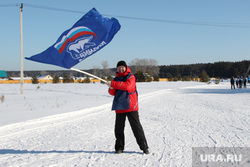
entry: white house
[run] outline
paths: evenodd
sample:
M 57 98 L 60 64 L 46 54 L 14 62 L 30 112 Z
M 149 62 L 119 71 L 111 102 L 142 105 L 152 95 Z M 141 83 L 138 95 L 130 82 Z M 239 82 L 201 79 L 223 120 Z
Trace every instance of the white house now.
M 38 79 L 39 80 L 52 80 L 54 78 L 49 75 L 41 75 L 43 76 L 39 76 Z

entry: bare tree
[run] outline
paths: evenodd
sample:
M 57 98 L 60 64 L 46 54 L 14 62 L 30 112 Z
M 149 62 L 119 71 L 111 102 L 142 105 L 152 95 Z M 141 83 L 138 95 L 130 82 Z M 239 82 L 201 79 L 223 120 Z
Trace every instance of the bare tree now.
M 160 70 L 158 64 L 156 60 L 152 59 L 151 58 L 148 62 L 148 69 L 151 73 L 152 76 L 158 75 Z
M 134 69 L 132 70 L 136 70 L 133 72 L 142 71 L 144 73 L 149 72 L 152 76 L 160 74 L 159 73 L 159 69 L 157 61 L 153 59 L 141 59 L 135 58 L 137 59 L 132 60 L 130 64 L 130 66 Z
M 109 68 L 109 66 L 108 61 L 103 61 L 102 64 L 103 68 L 103 72 L 104 76 L 108 76 L 110 71 Z

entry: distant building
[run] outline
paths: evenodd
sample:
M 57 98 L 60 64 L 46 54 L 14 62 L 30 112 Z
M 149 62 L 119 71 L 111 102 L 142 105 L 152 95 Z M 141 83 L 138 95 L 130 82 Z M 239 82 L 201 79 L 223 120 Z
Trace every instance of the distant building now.
M 52 79 L 54 78 L 49 75 L 41 75 L 43 76 L 39 76 L 38 79 L 39 80 L 54 80 Z
M 21 80 L 21 78 L 19 77 L 10 77 L 9 80 Z M 31 80 L 33 78 L 31 77 L 23 77 L 23 80 Z
M 0 70 L 0 78 L 3 78 L 1 79 L 6 78 L 8 77 L 6 71 Z

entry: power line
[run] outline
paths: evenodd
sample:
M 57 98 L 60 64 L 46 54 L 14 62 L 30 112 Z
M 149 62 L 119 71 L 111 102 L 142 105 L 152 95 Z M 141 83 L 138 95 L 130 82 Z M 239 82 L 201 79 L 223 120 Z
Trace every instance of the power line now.
M 147 18 L 135 17 L 123 16 L 106 14 L 102 14 L 102 15 L 110 17 L 113 17 L 126 19 L 144 21 L 155 22 L 173 24 L 191 25 L 198 26 L 209 26 L 218 27 L 235 28 L 250 28 L 250 23 L 225 23 L 211 22 L 207 22 L 189 21 L 169 20 L 157 19 Z M 51 7 L 38 5 L 29 4 L 25 4 L 25 7 L 36 8 L 48 10 L 64 12 L 77 13 L 85 14 L 86 12 L 79 11 L 66 9 Z M 0 7 L 7 7 L 15 5 L 13 4 L 8 4 L 4 5 L 0 5 Z M 19 4 L 15 4 L 16 7 Z
M 85 12 L 73 10 L 64 9 L 52 7 L 42 6 L 39 5 L 25 4 L 25 6 L 33 8 L 37 8 L 49 10 L 57 11 L 66 12 L 75 13 L 79 13 L 83 14 L 84 13 L 88 13 L 86 12 Z
M 115 17 L 123 18 L 128 19 L 139 20 L 143 21 L 160 22 L 165 23 L 180 24 L 197 25 L 206 26 L 210 26 L 227 27 L 233 27 L 246 28 L 250 28 L 250 23 L 224 23 L 208 22 L 203 22 L 187 21 L 170 20 L 153 19 L 147 18 L 130 17 L 126 16 L 113 16 Z M 112 15 L 103 14 L 103 15 L 108 16 L 112 16 Z
M 120 18 L 135 20 L 145 21 L 156 22 L 166 23 L 175 24 L 181 24 L 192 25 L 207 26 L 224 27 L 228 27 L 245 28 L 250 28 L 250 23 L 221 23 L 203 22 L 186 21 L 170 20 L 163 20 L 159 19 L 143 18 L 136 17 L 122 16 L 106 14 L 102 14 L 105 16 Z M 64 12 L 79 13 L 83 14 L 84 13 L 88 13 L 86 12 L 78 11 L 74 10 L 70 10 L 66 9 L 56 8 L 44 6 L 28 4 L 26 4 L 26 6 L 36 8 L 51 10 L 59 11 Z
M 10 4 L 0 4 L 0 7 L 16 7 L 20 5 L 16 3 L 12 3 Z

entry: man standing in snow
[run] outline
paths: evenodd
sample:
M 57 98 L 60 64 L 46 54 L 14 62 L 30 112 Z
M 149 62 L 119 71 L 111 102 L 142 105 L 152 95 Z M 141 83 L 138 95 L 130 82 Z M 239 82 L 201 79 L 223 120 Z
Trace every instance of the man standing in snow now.
M 231 83 L 231 89 L 235 89 L 235 82 L 234 77 L 231 77 L 230 81 Z
M 113 101 L 112 110 L 115 110 L 116 114 L 115 129 L 115 134 L 116 140 L 115 147 L 116 153 L 123 153 L 125 145 L 125 137 L 124 132 L 126 117 L 128 117 L 129 122 L 132 129 L 133 133 L 140 148 L 145 154 L 149 154 L 148 147 L 144 132 L 141 124 L 139 119 L 138 110 L 139 109 L 138 104 L 138 96 L 136 88 L 136 79 L 127 65 L 125 61 L 119 61 L 117 64 L 117 68 L 116 77 L 112 81 L 108 81 L 107 84 L 109 87 L 109 91 L 108 89 L 109 94 L 115 96 Z

